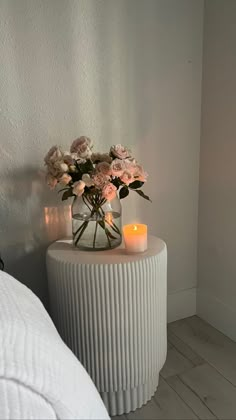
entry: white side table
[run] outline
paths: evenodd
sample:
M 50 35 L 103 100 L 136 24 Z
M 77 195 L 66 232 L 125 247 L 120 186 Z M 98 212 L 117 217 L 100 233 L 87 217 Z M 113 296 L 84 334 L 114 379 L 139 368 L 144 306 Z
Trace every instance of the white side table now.
M 98 389 L 110 414 L 114 415 L 127 413 L 145 404 L 153 395 L 158 385 L 159 373 L 166 359 L 167 341 L 166 335 L 167 253 L 165 242 L 151 235 L 148 239 L 148 249 L 145 253 L 137 254 L 126 254 L 122 247 L 106 251 L 87 252 L 75 249 L 70 241 L 57 241 L 48 248 L 47 257 L 47 266 L 52 315 L 59 332 L 64 340 L 82 363 L 90 375 Z

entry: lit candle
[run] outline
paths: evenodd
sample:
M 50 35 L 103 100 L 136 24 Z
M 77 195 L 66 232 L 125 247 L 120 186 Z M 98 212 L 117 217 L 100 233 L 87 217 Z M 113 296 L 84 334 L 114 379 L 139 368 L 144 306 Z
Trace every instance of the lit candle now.
M 127 225 L 123 226 L 123 233 L 126 251 L 130 253 L 143 252 L 147 249 L 147 225 L 141 224 L 129 224 L 131 225 Z

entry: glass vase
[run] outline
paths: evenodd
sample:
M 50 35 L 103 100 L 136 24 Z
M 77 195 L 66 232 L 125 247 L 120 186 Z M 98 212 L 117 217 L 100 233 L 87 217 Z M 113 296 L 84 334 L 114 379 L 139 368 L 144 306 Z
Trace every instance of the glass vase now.
M 83 194 L 81 197 L 76 196 L 72 205 L 72 220 L 73 242 L 74 246 L 80 249 L 93 251 L 111 249 L 119 246 L 122 240 L 121 227 L 121 207 L 120 200 L 117 195 L 113 200 L 108 201 L 98 195 L 87 195 Z

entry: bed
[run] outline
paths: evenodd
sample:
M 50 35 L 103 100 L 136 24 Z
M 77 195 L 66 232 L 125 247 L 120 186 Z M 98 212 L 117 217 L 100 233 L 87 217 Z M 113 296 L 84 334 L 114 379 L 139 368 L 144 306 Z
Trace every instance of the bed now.
M 95 386 L 82 365 L 61 339 L 51 319 L 38 298 L 28 288 L 6 273 L 0 271 L 0 419 L 86 419 L 109 419 L 106 409 Z

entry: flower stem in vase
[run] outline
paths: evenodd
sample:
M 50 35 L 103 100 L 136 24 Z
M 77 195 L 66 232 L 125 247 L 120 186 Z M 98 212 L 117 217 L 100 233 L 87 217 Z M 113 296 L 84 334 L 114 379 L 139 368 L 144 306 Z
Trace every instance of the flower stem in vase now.
M 148 175 L 134 157 L 128 148 L 120 144 L 112 145 L 108 151 L 100 153 L 93 150 L 93 141 L 86 136 L 81 136 L 72 142 L 69 153 L 56 146 L 52 146 L 44 158 L 46 169 L 46 181 L 52 190 L 58 185 L 62 194 L 62 201 L 73 198 L 73 203 L 71 208 L 73 241 L 74 245 L 83 250 L 102 250 L 119 247 L 122 239 L 121 228 L 121 207 L 120 200 L 128 196 L 131 191 L 135 192 L 144 199 L 151 201 L 147 195 L 141 189 L 147 179 Z
M 87 227 L 89 222 L 87 221 L 86 220 L 78 230 L 75 235 L 78 233 L 79 230 L 80 232 L 78 237 L 75 241 L 75 245 L 77 245 L 84 232 Z
M 96 236 L 97 235 L 98 221 L 96 220 L 95 232 L 94 235 L 93 244 L 93 248 L 95 248 Z

